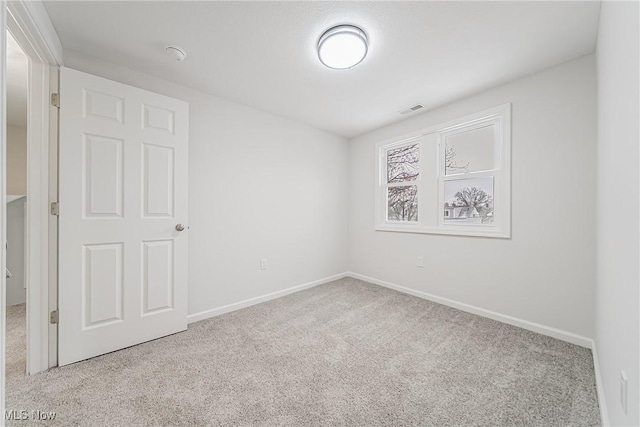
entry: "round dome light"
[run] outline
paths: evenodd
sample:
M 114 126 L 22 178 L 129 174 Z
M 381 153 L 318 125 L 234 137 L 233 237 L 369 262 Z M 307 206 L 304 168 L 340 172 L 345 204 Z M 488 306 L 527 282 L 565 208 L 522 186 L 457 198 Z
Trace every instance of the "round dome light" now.
M 333 69 L 349 69 L 360 63 L 366 57 L 368 50 L 368 40 L 366 35 L 362 29 L 351 25 L 341 25 L 329 29 L 319 39 L 317 48 L 319 60 L 326 66 Z

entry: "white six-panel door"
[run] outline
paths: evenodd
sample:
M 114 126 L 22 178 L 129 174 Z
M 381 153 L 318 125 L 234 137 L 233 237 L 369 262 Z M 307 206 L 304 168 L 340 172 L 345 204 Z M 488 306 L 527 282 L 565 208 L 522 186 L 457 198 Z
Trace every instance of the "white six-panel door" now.
M 188 104 L 184 102 L 67 68 L 61 68 L 59 176 L 59 365 L 65 365 L 187 329 L 187 274 Z M 178 232 L 178 223 L 186 227 Z

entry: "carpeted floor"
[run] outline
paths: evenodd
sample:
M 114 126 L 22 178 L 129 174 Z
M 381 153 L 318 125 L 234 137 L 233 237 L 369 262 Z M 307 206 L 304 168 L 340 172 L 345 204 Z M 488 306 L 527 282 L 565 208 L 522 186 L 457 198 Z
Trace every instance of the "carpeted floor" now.
M 6 307 L 6 318 L 7 322 L 6 329 L 6 340 L 7 346 L 5 355 L 6 359 L 7 382 L 9 382 L 9 378 L 19 378 L 25 375 L 26 371 L 26 303 Z
M 187 331 L 28 378 L 16 367 L 24 363 L 24 352 L 8 351 L 7 409 L 56 411 L 56 420 L 39 423 L 43 425 L 123 426 L 188 425 L 278 425 L 301 426 L 332 425 L 364 426 L 395 425 L 446 426 L 586 426 L 600 425 L 591 352 L 587 349 L 353 279 L 344 279 L 191 325 Z M 23 345 L 24 339 L 9 331 L 10 345 Z M 17 322 L 9 321 L 8 329 L 16 328 Z

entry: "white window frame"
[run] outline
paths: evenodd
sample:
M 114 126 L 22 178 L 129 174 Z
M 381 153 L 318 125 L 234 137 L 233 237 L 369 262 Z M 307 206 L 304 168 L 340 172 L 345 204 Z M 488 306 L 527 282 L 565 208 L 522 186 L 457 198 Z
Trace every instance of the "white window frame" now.
M 504 238 L 511 238 L 511 103 L 499 106 L 395 138 L 382 141 L 376 144 L 375 230 L 382 231 L 453 235 Z M 420 155 L 420 172 L 417 180 L 391 185 L 418 185 L 418 222 L 391 221 L 387 220 L 387 175 L 386 154 L 389 149 L 415 144 L 419 143 Z M 444 222 L 444 181 L 494 176 L 494 221 L 490 224 L 452 224 Z M 484 171 L 464 172 L 445 176 L 444 164 L 445 158 L 445 138 L 450 135 L 480 128 L 494 125 L 494 169 Z M 429 209 L 437 209 L 437 221 L 430 223 L 424 212 Z M 425 187 L 437 186 L 437 199 L 426 196 Z M 434 149 L 427 149 L 427 144 L 437 144 L 437 159 L 425 156 Z M 436 174 L 426 172 L 425 164 L 437 162 Z

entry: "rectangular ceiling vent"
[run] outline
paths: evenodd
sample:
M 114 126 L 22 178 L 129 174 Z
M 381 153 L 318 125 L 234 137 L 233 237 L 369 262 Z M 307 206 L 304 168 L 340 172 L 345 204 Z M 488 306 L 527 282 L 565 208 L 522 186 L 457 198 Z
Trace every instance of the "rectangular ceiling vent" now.
M 419 104 L 417 104 L 405 110 L 399 112 L 399 114 L 403 115 L 408 114 L 414 112 L 423 108 L 423 105 Z

